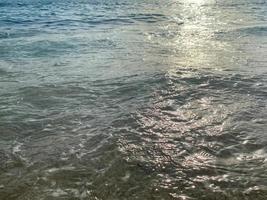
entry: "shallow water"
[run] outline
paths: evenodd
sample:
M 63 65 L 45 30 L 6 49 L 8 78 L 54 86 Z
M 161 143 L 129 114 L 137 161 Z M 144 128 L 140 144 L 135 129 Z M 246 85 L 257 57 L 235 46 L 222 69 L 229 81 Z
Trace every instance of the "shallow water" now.
M 242 200 L 246 199 L 261 200 L 267 199 L 267 4 L 266 0 L 224 0 L 220 1 L 204 0 L 167 0 L 163 2 L 158 0 L 137 1 L 123 0 L 20 0 L 0 0 L 0 200 L 6 200 L 101 199 L 105 200 L 132 199 L 153 199 Z

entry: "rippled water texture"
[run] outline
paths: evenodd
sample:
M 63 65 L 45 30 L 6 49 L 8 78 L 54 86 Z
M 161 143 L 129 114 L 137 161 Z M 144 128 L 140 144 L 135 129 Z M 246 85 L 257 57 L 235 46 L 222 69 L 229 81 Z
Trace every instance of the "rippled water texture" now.
M 162 200 L 174 199 L 181 200 L 267 200 L 267 19 L 267 2 L 263 0 L 142 0 L 0 0 L 0 200 L 74 200 L 78 199 L 99 200 L 151 199 Z

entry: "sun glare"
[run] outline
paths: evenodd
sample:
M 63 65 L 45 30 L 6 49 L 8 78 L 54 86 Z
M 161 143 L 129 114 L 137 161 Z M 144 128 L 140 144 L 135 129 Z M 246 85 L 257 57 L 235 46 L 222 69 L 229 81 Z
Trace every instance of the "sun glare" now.
M 208 0 L 188 0 L 186 1 L 190 4 L 199 4 L 199 5 L 203 4 Z

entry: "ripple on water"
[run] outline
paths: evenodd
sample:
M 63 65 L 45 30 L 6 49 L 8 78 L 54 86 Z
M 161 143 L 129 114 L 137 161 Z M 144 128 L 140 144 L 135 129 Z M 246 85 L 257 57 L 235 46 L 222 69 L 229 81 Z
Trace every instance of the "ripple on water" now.
M 163 3 L 159 1 L 99 0 L 90 1 L 78 0 L 40 0 L 21 0 L 17 2 L 9 0 L 2 0 L 0 4 L 0 185 L 0 199 L 6 200 L 41 199 L 45 200 L 62 199 L 151 199 L 240 200 L 246 199 L 267 200 L 267 168 L 266 103 L 267 89 L 266 84 L 266 2 L 261 0 L 233 0 L 212 1 L 207 0 L 169 1 Z
M 130 162 L 137 163 L 144 170 L 152 174 L 161 173 L 157 181 L 156 187 L 169 191 L 171 195 L 180 198 L 184 194 L 192 193 L 191 197 L 198 197 L 194 192 L 197 187 L 200 195 L 204 198 L 218 197 L 222 194 L 226 194 L 225 199 L 232 192 L 241 192 L 240 195 L 248 189 L 251 185 L 265 182 L 259 174 L 252 174 L 259 165 L 261 169 L 256 171 L 266 170 L 265 160 L 266 156 L 263 150 L 263 146 L 250 144 L 241 138 L 243 133 L 234 130 L 235 125 L 239 123 L 236 119 L 247 121 L 247 114 L 243 114 L 243 118 L 239 116 L 244 110 L 255 109 L 259 106 L 257 101 L 253 101 L 253 97 L 245 95 L 242 90 L 235 90 L 228 83 L 229 77 L 214 76 L 210 77 L 204 75 L 203 79 L 200 74 L 196 74 L 196 80 L 204 80 L 210 84 L 213 82 L 220 82 L 225 86 L 213 87 L 198 87 L 203 81 L 198 82 L 195 87 L 194 75 L 189 79 L 178 79 L 178 77 L 171 77 L 171 83 L 167 80 L 170 90 L 163 92 L 159 91 L 155 93 L 155 101 L 151 103 L 148 107 L 135 113 L 131 117 L 135 118 L 136 122 L 135 126 L 126 123 L 127 128 L 125 134 L 120 141 L 120 148 Z M 253 83 L 245 82 L 247 88 L 252 87 Z M 181 189 L 179 193 L 173 189 L 177 187 Z M 239 77 L 241 83 L 247 79 Z M 227 89 L 232 96 L 227 96 Z M 238 191 L 239 186 L 244 189 Z M 220 99 L 224 99 L 223 103 Z

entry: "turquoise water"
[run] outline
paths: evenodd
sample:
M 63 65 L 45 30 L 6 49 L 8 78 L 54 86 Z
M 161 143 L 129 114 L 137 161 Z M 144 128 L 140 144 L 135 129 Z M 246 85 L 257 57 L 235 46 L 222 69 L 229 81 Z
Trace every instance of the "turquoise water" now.
M 101 200 L 149 199 L 206 200 L 267 200 L 267 22 L 267 2 L 263 0 L 168 0 L 164 1 L 154 0 L 53 0 L 0 0 L 0 200 L 74 200 L 78 199 Z

